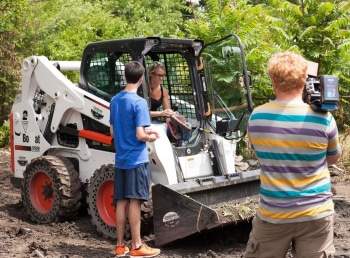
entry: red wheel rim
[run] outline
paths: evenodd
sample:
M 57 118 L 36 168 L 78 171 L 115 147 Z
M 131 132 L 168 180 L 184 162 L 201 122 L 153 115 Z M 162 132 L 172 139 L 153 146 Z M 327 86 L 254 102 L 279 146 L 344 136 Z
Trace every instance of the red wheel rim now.
M 103 183 L 99 188 L 97 193 L 96 204 L 98 212 L 101 218 L 108 226 L 115 227 L 116 223 L 116 219 L 115 206 L 113 205 L 114 185 L 114 181 L 112 180 L 108 180 Z
M 48 175 L 42 172 L 39 172 L 34 175 L 30 183 L 30 195 L 31 203 L 32 203 L 34 207 L 38 212 L 45 213 L 50 211 L 54 204 L 54 188 L 53 183 Z

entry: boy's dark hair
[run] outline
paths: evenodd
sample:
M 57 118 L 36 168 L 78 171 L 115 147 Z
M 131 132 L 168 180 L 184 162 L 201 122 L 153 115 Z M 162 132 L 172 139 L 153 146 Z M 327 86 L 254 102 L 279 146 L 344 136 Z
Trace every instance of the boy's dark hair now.
M 125 78 L 127 83 L 137 83 L 138 81 L 143 75 L 145 71 L 145 69 L 143 66 L 143 65 L 136 61 L 130 61 L 125 67 Z

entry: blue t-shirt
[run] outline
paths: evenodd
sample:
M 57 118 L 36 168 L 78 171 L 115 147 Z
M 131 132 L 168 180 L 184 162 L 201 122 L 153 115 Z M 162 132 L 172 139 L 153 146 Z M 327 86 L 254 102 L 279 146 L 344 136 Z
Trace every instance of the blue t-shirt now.
M 150 126 L 150 118 L 146 100 L 137 95 L 135 92 L 130 92 L 122 91 L 114 97 L 113 97 L 110 103 L 110 123 L 113 127 L 114 133 L 114 142 L 116 150 L 115 161 L 115 167 L 121 169 L 133 169 L 144 163 L 149 162 L 148 154 L 145 142 L 139 140 L 136 136 L 136 127 L 146 127 Z

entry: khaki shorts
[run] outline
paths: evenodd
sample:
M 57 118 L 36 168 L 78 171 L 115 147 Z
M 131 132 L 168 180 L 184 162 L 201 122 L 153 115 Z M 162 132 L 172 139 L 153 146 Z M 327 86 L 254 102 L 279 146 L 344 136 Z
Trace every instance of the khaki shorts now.
M 326 258 L 333 257 L 335 250 L 333 240 L 333 214 L 324 218 L 312 221 L 280 224 L 274 224 L 262 220 L 257 216 L 253 219 L 251 231 L 246 249 L 245 257 L 274 258 L 285 258 L 290 247 L 292 247 L 293 258 Z

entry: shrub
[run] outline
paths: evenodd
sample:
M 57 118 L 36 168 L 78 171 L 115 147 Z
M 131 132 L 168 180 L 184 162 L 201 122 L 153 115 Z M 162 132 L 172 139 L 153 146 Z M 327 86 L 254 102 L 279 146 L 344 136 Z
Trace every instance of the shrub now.
M 9 144 L 10 134 L 10 127 L 8 121 L 5 121 L 1 127 L 0 128 L 0 147 L 4 147 L 8 145 Z

